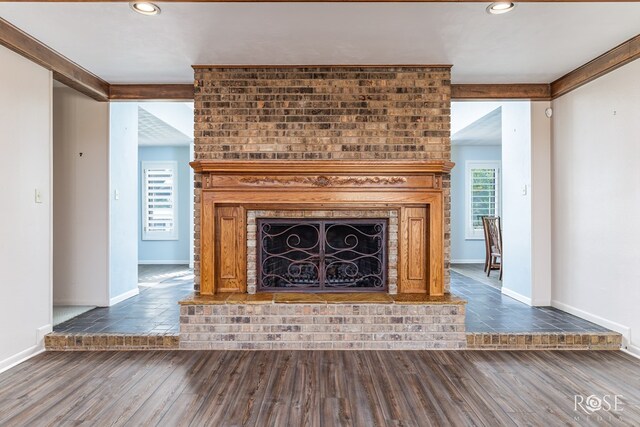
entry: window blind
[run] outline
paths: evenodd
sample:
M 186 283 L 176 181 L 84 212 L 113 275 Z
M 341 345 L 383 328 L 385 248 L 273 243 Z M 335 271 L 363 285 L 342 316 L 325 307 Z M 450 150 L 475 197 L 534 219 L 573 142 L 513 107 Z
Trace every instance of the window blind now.
M 177 239 L 177 226 L 176 222 L 177 210 L 177 199 L 176 194 L 177 186 L 176 167 L 175 162 L 160 163 L 156 162 L 154 164 L 143 164 L 143 194 L 144 200 L 143 223 L 143 240 L 170 240 Z

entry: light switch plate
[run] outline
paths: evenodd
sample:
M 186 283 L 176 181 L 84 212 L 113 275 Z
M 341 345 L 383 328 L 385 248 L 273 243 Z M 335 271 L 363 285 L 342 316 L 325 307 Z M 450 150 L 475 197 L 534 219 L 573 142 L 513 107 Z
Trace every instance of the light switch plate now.
M 40 190 L 36 188 L 35 191 L 35 203 L 42 203 L 42 195 Z

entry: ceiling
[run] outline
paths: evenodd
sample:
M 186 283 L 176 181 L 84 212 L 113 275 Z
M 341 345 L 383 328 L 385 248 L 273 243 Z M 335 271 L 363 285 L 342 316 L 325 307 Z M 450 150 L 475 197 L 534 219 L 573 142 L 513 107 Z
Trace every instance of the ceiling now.
M 453 100 L 451 104 L 451 134 L 453 135 L 465 128 L 497 108 L 502 106 L 504 102 L 498 101 L 475 101 L 471 102 L 465 101 L 457 101 Z
M 474 121 L 462 129 L 452 134 L 451 141 L 452 145 L 501 145 L 502 141 L 502 108 L 498 107 Z
M 510 13 L 496 16 L 487 14 L 483 3 L 160 3 L 162 14 L 151 17 L 133 13 L 126 2 L 110 3 L 0 3 L 0 16 L 110 83 L 189 83 L 193 80 L 192 64 L 454 64 L 452 79 L 453 83 L 548 83 L 637 34 L 640 29 L 640 3 L 521 3 Z
M 139 104 L 138 109 L 138 146 L 189 146 L 193 141 L 193 139 L 153 113 L 153 108 L 145 108 L 144 104 Z M 185 108 L 184 104 L 176 103 L 166 103 L 167 109 L 175 109 L 178 113 L 180 109 Z M 157 103 L 150 103 L 152 105 Z

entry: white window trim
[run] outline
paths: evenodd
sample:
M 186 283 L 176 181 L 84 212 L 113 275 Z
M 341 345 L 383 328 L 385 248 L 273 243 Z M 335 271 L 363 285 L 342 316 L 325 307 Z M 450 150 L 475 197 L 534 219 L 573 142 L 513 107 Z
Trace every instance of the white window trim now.
M 179 233 L 178 226 L 179 222 L 178 213 L 178 182 L 179 178 L 178 173 L 178 166 L 176 161 L 141 161 L 141 173 L 142 177 L 141 182 L 142 214 L 141 216 L 142 240 L 149 241 L 160 241 L 179 240 Z M 173 194 L 174 202 L 173 206 L 174 224 L 173 232 L 168 233 L 150 233 L 146 231 L 146 215 L 148 207 L 148 203 L 146 187 L 145 170 L 159 168 L 173 169 L 174 183 Z
M 496 169 L 496 207 L 494 215 L 499 216 L 501 211 L 501 161 L 497 160 L 489 160 L 483 161 L 467 160 L 465 164 L 465 240 L 484 240 L 484 233 L 482 229 L 478 230 L 473 230 L 471 207 L 471 169 Z

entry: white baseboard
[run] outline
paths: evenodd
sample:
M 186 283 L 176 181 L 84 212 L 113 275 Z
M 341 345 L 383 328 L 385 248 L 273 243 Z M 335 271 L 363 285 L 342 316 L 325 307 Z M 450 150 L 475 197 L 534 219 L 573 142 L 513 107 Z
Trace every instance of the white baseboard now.
M 540 300 L 535 299 L 531 300 L 531 305 L 537 307 L 546 307 L 551 306 L 551 301 L 547 299 L 542 299 Z
M 139 260 L 138 263 L 140 265 L 151 265 L 182 264 L 190 264 L 190 260 Z
M 57 299 L 53 301 L 53 306 L 88 306 L 103 307 L 108 306 L 105 301 L 87 300 L 78 300 L 74 299 L 74 300 Z
M 456 259 L 449 262 L 452 264 L 484 264 L 485 260 L 483 259 Z
M 36 341 L 37 345 L 44 345 L 44 337 L 48 334 L 52 332 L 53 332 L 53 326 L 52 324 L 48 324 L 36 329 Z
M 4 372 L 21 363 L 45 351 L 44 344 L 43 343 L 33 346 L 10 357 L 0 361 L 0 373 Z
M 530 306 L 532 305 L 531 298 L 527 297 L 507 288 L 506 289 L 503 285 L 501 289 L 502 294 L 503 294 L 523 303 L 524 303 Z
M 636 352 L 636 354 L 640 354 L 640 348 L 635 346 L 631 346 L 630 342 L 631 336 L 631 329 L 628 327 L 583 310 L 556 300 L 551 300 L 551 306 L 601 326 L 619 333 L 623 336 L 623 347 L 625 347 L 631 352 Z
M 640 347 L 631 345 L 628 345 L 627 348 L 622 348 L 621 350 L 626 353 L 638 359 L 640 359 Z
M 110 299 L 109 302 L 109 306 L 111 306 L 130 298 L 139 294 L 139 290 L 137 286 L 136 288 L 124 293 Z

